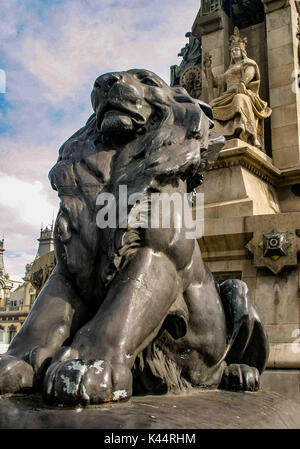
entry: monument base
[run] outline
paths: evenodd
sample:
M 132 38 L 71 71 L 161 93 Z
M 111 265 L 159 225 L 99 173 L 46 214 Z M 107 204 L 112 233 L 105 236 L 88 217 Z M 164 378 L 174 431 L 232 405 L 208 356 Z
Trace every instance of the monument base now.
M 300 405 L 276 393 L 261 391 L 256 393 L 244 392 L 230 392 L 218 390 L 206 390 L 184 395 L 137 396 L 126 402 L 94 406 L 73 408 L 51 407 L 44 404 L 40 395 L 16 395 L 0 397 L 0 429 L 284 429 L 295 428 L 300 429 Z
M 205 218 L 209 219 L 218 218 L 226 218 L 267 214 L 275 214 L 280 212 L 279 200 L 274 186 L 285 180 L 280 170 L 272 164 L 272 160 L 264 153 L 258 149 L 238 139 L 232 139 L 227 141 L 224 147 L 221 151 L 217 160 L 211 168 L 205 175 L 205 181 L 201 187 L 196 190 L 200 193 L 204 193 L 205 203 Z

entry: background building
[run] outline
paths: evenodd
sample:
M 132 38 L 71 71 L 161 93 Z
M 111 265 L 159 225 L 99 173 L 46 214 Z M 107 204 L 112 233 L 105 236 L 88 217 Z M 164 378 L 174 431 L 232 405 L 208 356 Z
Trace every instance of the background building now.
M 0 354 L 6 351 L 7 344 L 13 337 L 16 333 L 18 327 L 14 325 L 14 320 L 11 320 L 9 316 L 1 316 L 7 311 L 11 308 L 11 304 L 10 299 L 13 292 L 17 290 L 22 284 L 22 282 L 16 281 L 11 280 L 9 275 L 10 274 L 6 273 L 4 262 L 4 238 L 0 242 Z
M 6 352 L 10 342 L 20 329 L 28 315 L 42 285 L 50 274 L 54 266 L 54 255 L 53 250 L 54 246 L 53 239 L 53 225 L 50 227 L 42 228 L 40 233 L 38 250 L 34 263 L 26 265 L 25 275 L 22 282 L 14 281 L 10 280 L 9 275 L 5 273 L 3 254 L 4 250 L 4 241 L 0 241 L 0 354 Z M 32 267 L 37 270 L 32 272 Z
M 202 6 L 192 27 L 192 33 L 201 48 L 201 56 L 208 52 L 212 55 L 212 70 L 217 75 L 224 74 L 230 64 L 228 42 L 235 26 L 239 27 L 242 38 L 247 37 L 247 55 L 257 62 L 261 73 L 260 97 L 269 104 L 273 111 L 271 117 L 265 121 L 265 144 L 264 152 L 238 139 L 228 140 L 217 161 L 205 175 L 204 185 L 198 190 L 205 193 L 205 233 L 199 242 L 204 259 L 217 279 L 240 278 L 247 283 L 251 300 L 262 320 L 269 335 L 271 350 L 266 372 L 261 379 L 264 388 L 283 393 L 294 399 L 300 400 L 300 273 L 299 265 L 300 235 L 300 98 L 297 79 L 299 71 L 299 20 L 300 2 L 292 0 L 242 0 L 222 1 L 202 0 Z M 209 102 L 207 79 L 203 69 L 202 58 L 196 62 L 196 69 L 187 65 L 171 69 L 171 80 L 187 87 L 187 78 L 192 88 L 195 83 L 201 94 L 197 97 Z M 189 56 L 186 48 L 185 57 Z

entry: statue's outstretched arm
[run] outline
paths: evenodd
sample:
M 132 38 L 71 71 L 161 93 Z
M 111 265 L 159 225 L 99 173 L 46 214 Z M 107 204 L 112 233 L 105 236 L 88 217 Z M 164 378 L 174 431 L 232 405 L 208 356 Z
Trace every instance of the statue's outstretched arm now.
M 206 51 L 204 58 L 203 64 L 205 76 L 206 76 L 208 84 L 208 88 L 209 100 L 210 102 L 214 97 L 214 88 L 218 88 L 220 91 L 220 81 L 214 75 L 212 71 L 212 56 L 207 52 Z

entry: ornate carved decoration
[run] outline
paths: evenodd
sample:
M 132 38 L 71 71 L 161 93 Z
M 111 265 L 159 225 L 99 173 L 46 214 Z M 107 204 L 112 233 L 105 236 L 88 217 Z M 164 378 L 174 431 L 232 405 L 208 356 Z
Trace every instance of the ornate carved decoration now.
M 300 240 L 295 231 L 290 228 L 283 231 L 274 230 L 262 232 L 261 230 L 256 230 L 252 239 L 245 247 L 254 255 L 254 266 L 261 268 L 267 267 L 276 275 L 282 271 L 284 267 L 293 267 L 297 266 L 297 254 L 300 249 Z M 276 221 L 275 216 L 273 221 Z
M 289 6 L 289 0 L 262 0 L 265 9 L 265 13 L 270 13 L 279 9 Z
M 193 36 L 191 32 L 187 32 L 185 36 L 189 38 L 189 42 L 185 45 L 177 55 L 183 58 L 180 65 L 175 65 L 171 66 L 171 86 L 179 85 L 185 88 L 190 95 L 195 98 L 200 98 L 201 92 L 201 71 L 202 49 L 201 42 L 197 37 Z
M 263 234 L 263 240 L 259 243 L 259 247 L 263 250 L 264 257 L 269 257 L 273 260 L 277 260 L 283 256 L 287 256 L 287 252 L 290 245 L 286 232 L 280 232 L 272 229 L 272 232 Z
M 208 170 L 214 170 L 236 166 L 242 166 L 255 175 L 266 182 L 277 187 L 299 184 L 300 176 L 300 167 L 286 170 L 281 170 L 274 166 L 271 159 L 255 148 L 245 144 L 236 138 L 236 140 L 229 141 L 237 145 L 236 146 L 232 145 L 232 148 L 226 148 L 221 151 L 218 158 Z
M 193 66 L 187 67 L 182 73 L 180 77 L 180 86 L 185 88 L 191 97 L 196 98 L 200 98 L 202 89 L 202 85 L 201 81 L 202 73 L 200 67 L 195 65 Z

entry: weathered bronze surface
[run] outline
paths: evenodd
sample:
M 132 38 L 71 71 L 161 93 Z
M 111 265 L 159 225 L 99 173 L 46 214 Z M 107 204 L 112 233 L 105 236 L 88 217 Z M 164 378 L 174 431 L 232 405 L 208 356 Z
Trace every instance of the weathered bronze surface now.
M 96 79 L 92 95 L 94 112 L 85 125 L 64 143 L 60 150 L 57 163 L 50 172 L 51 185 L 57 190 L 61 203 L 55 226 L 55 244 L 56 268 L 41 291 L 28 318 L 10 346 L 6 356 L 0 359 L 0 394 L 43 388 L 43 398 L 48 404 L 83 405 L 127 399 L 134 393 L 164 393 L 168 391 L 188 391 L 196 387 L 256 391 L 259 386 L 259 375 L 264 369 L 268 356 L 268 341 L 260 320 L 248 301 L 246 284 L 240 280 L 227 280 L 218 285 L 202 260 L 196 239 L 187 239 L 184 226 L 177 229 L 173 220 L 168 228 L 138 228 L 131 226 L 99 229 L 95 220 L 101 208 L 97 202 L 99 193 L 111 193 L 119 201 L 119 187 L 126 185 L 128 193 L 190 193 L 202 178 L 202 173 L 216 157 L 224 142 L 223 138 L 209 131 L 213 124 L 210 106 L 191 98 L 183 88 L 170 88 L 157 76 L 149 71 L 136 69 L 125 72 L 108 73 Z

